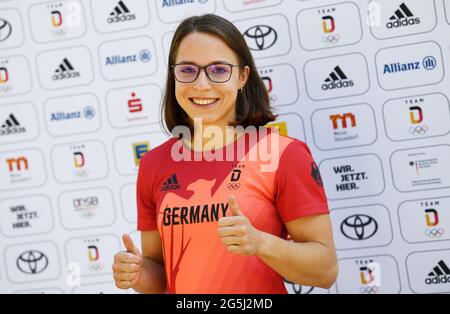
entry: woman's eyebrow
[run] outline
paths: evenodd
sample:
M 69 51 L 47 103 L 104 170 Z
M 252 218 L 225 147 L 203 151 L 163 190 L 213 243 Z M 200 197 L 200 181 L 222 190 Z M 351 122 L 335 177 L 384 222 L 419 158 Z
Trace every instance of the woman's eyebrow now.
M 216 60 L 211 62 L 205 65 L 208 65 L 218 63 L 225 63 L 227 64 L 232 63 L 230 61 L 226 60 Z M 187 61 L 184 60 L 180 61 L 176 64 L 193 64 L 198 66 L 202 66 L 201 65 L 197 63 L 192 61 Z

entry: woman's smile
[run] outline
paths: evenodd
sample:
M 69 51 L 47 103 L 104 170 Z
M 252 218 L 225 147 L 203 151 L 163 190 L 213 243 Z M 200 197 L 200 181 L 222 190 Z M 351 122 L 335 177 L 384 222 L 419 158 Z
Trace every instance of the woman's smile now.
M 219 103 L 220 98 L 207 98 L 191 97 L 189 99 L 193 106 L 194 106 L 197 108 L 202 108 L 204 109 L 213 107 Z

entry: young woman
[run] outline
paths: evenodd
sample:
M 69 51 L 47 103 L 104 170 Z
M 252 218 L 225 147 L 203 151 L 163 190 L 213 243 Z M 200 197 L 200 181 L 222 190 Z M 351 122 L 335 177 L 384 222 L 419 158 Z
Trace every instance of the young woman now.
M 116 286 L 125 289 L 132 288 L 141 293 L 286 293 L 283 279 L 302 285 L 330 288 L 337 277 L 337 262 L 326 198 L 319 172 L 307 146 L 301 141 L 281 135 L 274 131 L 264 132 L 264 125 L 276 119 L 270 108 L 267 90 L 259 75 L 245 40 L 232 23 L 216 15 L 210 14 L 186 19 L 180 24 L 174 35 L 170 49 L 168 74 L 163 102 L 163 119 L 166 127 L 173 137 L 141 158 L 137 184 L 138 227 L 142 235 L 142 255 L 128 235 L 122 236 L 127 252 L 116 253 L 113 269 Z M 269 158 L 261 158 L 261 147 L 271 149 Z

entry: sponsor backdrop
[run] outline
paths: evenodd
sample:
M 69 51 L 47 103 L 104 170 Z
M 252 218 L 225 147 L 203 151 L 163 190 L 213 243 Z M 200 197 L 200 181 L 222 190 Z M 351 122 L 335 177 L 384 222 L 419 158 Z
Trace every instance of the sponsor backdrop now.
M 245 37 L 279 116 L 275 126 L 288 135 L 306 141 L 319 165 L 329 199 L 340 268 L 339 279 L 329 291 L 285 283 L 291 293 L 450 293 L 450 106 L 450 77 L 445 73 L 450 67 L 450 0 L 305 0 L 106 0 L 34 1 L 0 0 L 0 292 L 19 293 L 37 292 L 56 293 L 132 293 L 115 289 L 111 275 L 112 255 L 121 249 L 120 234 L 130 231 L 137 242 L 135 184 L 140 157 L 168 138 L 161 132 L 158 112 L 167 65 L 168 48 L 175 28 L 185 16 L 206 12 L 217 13 L 233 21 Z

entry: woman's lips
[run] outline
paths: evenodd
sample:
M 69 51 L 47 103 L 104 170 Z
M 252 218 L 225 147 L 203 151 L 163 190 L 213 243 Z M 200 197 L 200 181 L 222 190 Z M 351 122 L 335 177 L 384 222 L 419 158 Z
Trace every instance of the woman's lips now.
M 194 106 L 202 108 L 208 108 L 213 106 L 217 104 L 219 100 L 219 98 L 189 98 L 189 99 Z

